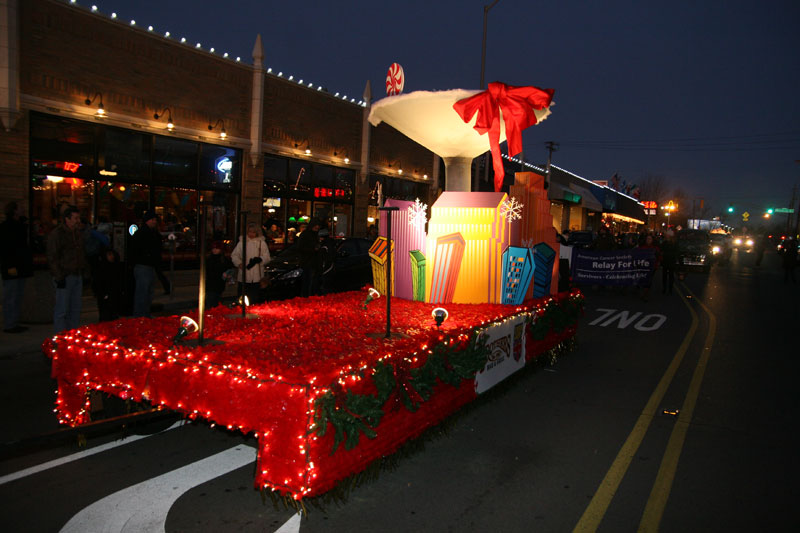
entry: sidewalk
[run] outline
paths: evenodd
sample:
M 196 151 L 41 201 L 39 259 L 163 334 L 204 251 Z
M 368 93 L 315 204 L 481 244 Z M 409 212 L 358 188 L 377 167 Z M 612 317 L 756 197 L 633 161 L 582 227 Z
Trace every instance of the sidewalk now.
M 182 270 L 174 272 L 172 294 L 166 296 L 160 286 L 157 287 L 153 302 L 153 316 L 169 316 L 197 308 L 198 294 L 199 270 Z M 43 342 L 54 334 L 52 320 L 48 323 L 30 323 L 23 320 L 20 324 L 29 328 L 26 332 L 13 334 L 0 332 L 0 358 L 33 351 L 40 350 Z M 99 316 L 95 297 L 91 290 L 85 288 L 83 296 L 80 325 L 96 323 Z M 236 286 L 227 286 L 223 298 L 227 300 L 233 298 Z M 41 301 L 36 303 L 52 309 L 54 302 Z M 30 288 L 26 286 L 26 292 Z

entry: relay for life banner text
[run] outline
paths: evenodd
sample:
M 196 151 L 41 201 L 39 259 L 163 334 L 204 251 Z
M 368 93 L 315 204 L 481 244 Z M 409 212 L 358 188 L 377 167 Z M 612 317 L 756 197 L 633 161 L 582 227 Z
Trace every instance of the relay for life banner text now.
M 625 286 L 646 284 L 651 280 L 656 264 L 656 250 L 651 248 L 641 249 L 635 248 L 627 250 L 603 251 L 596 251 L 577 249 L 573 250 L 571 261 L 571 266 L 573 282 L 597 285 L 608 285 Z

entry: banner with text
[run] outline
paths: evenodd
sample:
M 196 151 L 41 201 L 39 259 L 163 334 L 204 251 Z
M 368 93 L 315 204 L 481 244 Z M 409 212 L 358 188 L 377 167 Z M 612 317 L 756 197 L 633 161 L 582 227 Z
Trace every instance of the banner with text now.
M 577 249 L 573 251 L 571 264 L 573 282 L 597 285 L 641 285 L 647 283 L 651 280 L 655 265 L 655 248 L 634 248 L 628 250 L 598 251 Z

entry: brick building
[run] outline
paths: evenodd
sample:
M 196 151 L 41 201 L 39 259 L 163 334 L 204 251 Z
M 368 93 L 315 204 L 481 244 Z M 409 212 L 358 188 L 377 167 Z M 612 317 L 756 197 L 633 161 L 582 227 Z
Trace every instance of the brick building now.
M 344 99 L 324 89 L 284 77 L 264 67 L 262 39 L 256 35 L 250 63 L 200 48 L 62 0 L 0 0 L 0 158 L 0 198 L 26 204 L 35 240 L 41 240 L 57 219 L 58 210 L 68 203 L 78 205 L 89 223 L 109 222 L 119 235 L 149 207 L 161 215 L 162 230 L 190 236 L 199 230 L 201 196 L 208 209 L 207 229 L 220 238 L 233 239 L 243 211 L 249 221 L 274 222 L 286 230 L 306 217 L 319 216 L 337 235 L 363 235 L 378 211 L 373 192 L 380 181 L 384 197 L 431 202 L 438 191 L 439 161 L 431 152 L 384 124 L 374 128 L 366 121 L 372 96 L 367 84 L 363 100 Z

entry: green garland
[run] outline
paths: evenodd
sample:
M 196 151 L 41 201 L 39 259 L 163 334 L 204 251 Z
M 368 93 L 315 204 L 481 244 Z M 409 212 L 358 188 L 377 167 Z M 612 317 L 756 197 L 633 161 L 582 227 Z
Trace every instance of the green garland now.
M 421 403 L 429 399 L 438 381 L 457 388 L 463 380 L 472 379 L 485 366 L 487 358 L 487 336 L 473 333 L 466 347 L 448 340 L 435 346 L 423 365 L 410 370 L 401 364 L 393 365 L 382 360 L 376 364 L 371 375 L 377 394 L 359 394 L 344 390 L 337 382 L 314 402 L 313 424 L 308 431 L 324 438 L 330 424 L 335 431 L 332 455 L 343 441 L 348 451 L 358 445 L 361 433 L 371 439 L 376 437 L 375 430 L 386 411 L 401 404 L 411 412 L 417 411 Z M 577 295 L 558 302 L 551 300 L 535 321 L 528 322 L 527 326 L 535 340 L 543 340 L 551 329 L 558 333 L 576 322 L 583 308 L 583 296 Z

